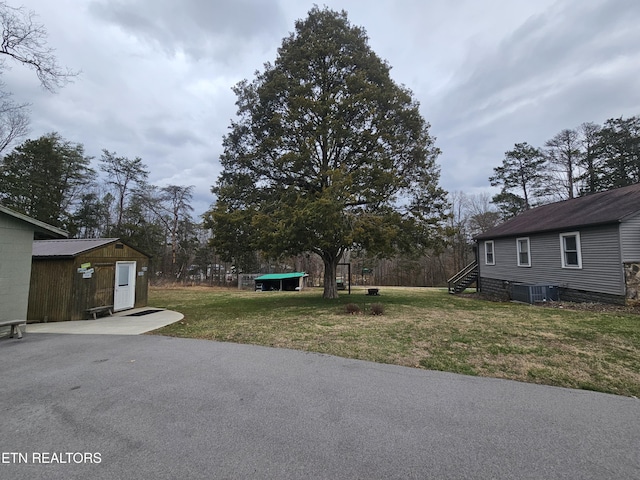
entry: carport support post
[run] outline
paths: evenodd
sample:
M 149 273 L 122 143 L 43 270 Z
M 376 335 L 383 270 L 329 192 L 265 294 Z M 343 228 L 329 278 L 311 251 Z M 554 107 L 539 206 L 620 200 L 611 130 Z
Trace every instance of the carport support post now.
M 348 293 L 350 296 L 351 292 L 351 263 L 338 263 L 338 265 L 346 265 L 348 268 Z

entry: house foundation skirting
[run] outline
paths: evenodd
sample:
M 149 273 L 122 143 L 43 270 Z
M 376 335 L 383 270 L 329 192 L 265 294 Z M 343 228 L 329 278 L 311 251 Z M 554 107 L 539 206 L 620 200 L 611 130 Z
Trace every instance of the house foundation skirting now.
M 559 299 L 562 301 L 582 303 L 586 302 L 591 303 L 624 304 L 629 302 L 628 297 L 625 303 L 625 296 L 617 295 L 573 289 L 559 286 Z M 505 281 L 505 280 L 481 277 L 481 293 L 497 299 L 505 301 L 512 300 L 511 287 L 514 282 Z M 635 289 L 636 301 L 640 303 L 640 286 L 640 264 L 635 264 L 637 268 L 635 271 Z M 629 284 L 627 284 L 627 298 L 629 295 Z
M 494 298 L 501 301 L 509 301 L 511 298 L 511 293 L 509 287 L 509 283 L 502 280 L 495 279 L 483 277 L 480 278 L 481 292 L 485 295 Z
M 559 299 L 565 301 L 579 303 L 598 303 L 624 305 L 625 303 L 625 297 L 621 295 L 615 295 L 603 293 L 578 290 L 567 288 L 559 288 Z

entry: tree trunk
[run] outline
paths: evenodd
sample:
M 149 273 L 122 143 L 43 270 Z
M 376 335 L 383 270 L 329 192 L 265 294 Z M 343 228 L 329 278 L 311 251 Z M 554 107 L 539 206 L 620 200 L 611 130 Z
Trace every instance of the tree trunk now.
M 339 258 L 338 256 L 330 255 L 323 255 L 322 257 L 324 264 L 324 285 L 323 298 L 328 299 L 334 299 L 338 298 L 338 294 L 336 278 L 337 266 Z

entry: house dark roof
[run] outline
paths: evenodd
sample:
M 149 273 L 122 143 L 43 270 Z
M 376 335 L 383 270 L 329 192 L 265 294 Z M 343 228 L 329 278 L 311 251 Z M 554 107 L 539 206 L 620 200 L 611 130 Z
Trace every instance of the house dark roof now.
M 74 257 L 82 253 L 119 241 L 119 238 L 103 238 L 101 239 L 76 239 L 54 240 L 44 240 L 34 241 L 33 246 L 33 257 Z
M 63 230 L 15 211 L 1 205 L 0 206 L 0 212 L 24 222 L 28 224 L 33 228 L 35 233 L 45 237 L 62 238 L 68 237 L 68 233 Z
M 588 226 L 602 225 L 621 222 L 627 217 L 640 213 L 640 183 L 629 186 L 545 205 L 531 209 L 476 237 L 478 240 L 570 229 Z

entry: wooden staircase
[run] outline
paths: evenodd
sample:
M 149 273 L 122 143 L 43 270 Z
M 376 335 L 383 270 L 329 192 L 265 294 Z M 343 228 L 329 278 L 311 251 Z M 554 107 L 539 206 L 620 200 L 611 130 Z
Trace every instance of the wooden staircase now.
M 457 294 L 462 292 L 471 285 L 477 282 L 479 271 L 477 262 L 474 261 L 448 280 L 448 290 L 450 294 Z

